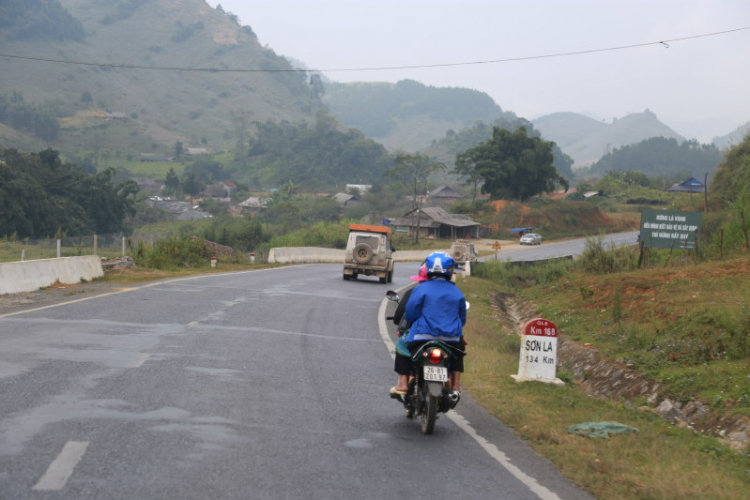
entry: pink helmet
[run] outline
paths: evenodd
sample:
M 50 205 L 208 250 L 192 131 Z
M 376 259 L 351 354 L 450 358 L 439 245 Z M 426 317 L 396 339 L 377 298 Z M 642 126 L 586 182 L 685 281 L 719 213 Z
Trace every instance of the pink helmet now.
M 422 266 L 418 274 L 419 275 L 413 276 L 410 278 L 412 281 L 423 282 L 421 281 L 426 281 L 429 279 L 427 275 L 427 268 L 424 266 Z

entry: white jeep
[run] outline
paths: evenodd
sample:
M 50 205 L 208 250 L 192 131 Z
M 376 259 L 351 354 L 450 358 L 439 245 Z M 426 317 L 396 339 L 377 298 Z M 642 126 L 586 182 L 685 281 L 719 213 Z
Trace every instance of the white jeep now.
M 392 282 L 394 266 L 394 261 L 392 255 L 393 249 L 391 243 L 391 231 L 389 227 L 358 224 L 351 224 L 345 254 L 343 274 L 343 280 L 357 279 L 358 275 L 362 274 L 366 276 L 377 276 L 382 284 Z
M 455 260 L 457 267 L 464 267 L 466 262 L 476 262 L 478 257 L 473 243 L 467 239 L 457 239 L 452 243 L 449 255 Z

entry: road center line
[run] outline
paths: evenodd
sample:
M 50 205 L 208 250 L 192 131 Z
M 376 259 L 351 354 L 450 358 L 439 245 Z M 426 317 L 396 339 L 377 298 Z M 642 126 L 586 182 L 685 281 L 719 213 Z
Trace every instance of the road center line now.
M 46 472 L 42 477 L 32 488 L 33 490 L 52 491 L 60 490 L 66 483 L 69 478 L 72 474 L 75 467 L 82 458 L 85 453 L 88 446 L 89 442 L 72 441 L 68 441 L 64 446 L 61 452 L 48 468 Z
M 445 415 L 456 424 L 460 429 L 466 433 L 476 442 L 496 461 L 504 468 L 537 495 L 541 500 L 559 500 L 559 497 L 553 492 L 538 483 L 533 477 L 529 476 L 511 462 L 507 455 L 501 451 L 496 446 L 480 435 L 477 432 L 464 417 L 454 410 Z M 391 357 L 395 359 L 395 345 L 389 336 L 385 318 L 385 313 L 388 301 L 385 297 L 381 303 L 378 313 L 379 332 L 390 353 Z M 406 286 L 395 291 L 401 292 Z

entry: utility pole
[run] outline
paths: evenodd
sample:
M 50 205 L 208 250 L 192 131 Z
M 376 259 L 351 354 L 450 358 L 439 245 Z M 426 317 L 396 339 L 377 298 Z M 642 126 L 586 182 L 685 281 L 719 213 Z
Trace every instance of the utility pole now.
M 708 205 L 707 201 L 708 197 L 708 188 L 707 181 L 708 173 L 705 173 L 704 178 L 704 212 L 707 213 L 708 211 Z

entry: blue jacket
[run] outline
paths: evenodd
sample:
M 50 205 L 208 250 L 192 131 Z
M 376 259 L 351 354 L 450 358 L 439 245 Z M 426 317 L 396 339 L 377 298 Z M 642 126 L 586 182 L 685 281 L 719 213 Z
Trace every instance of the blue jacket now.
M 413 290 L 405 307 L 405 317 L 412 324 L 406 341 L 441 340 L 451 342 L 458 342 L 462 336 L 462 328 L 466 321 L 466 301 L 460 290 L 450 281 L 438 277 L 422 283 Z

